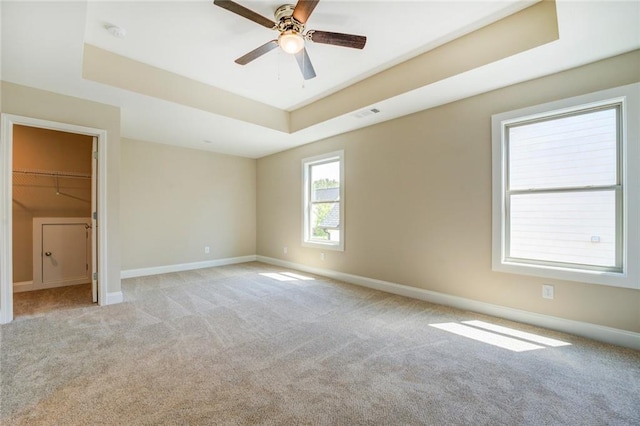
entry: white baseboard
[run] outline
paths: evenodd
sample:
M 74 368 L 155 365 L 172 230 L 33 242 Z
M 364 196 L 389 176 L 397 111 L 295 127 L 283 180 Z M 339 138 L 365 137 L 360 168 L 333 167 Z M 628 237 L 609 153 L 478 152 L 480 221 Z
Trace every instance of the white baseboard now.
M 13 285 L 13 293 L 18 293 L 23 292 L 30 291 L 34 290 L 34 286 L 33 281 L 26 281 L 22 282 L 14 282 Z
M 256 255 L 248 255 L 250 256 L 245 256 L 212 260 L 188 263 L 136 269 L 126 270 L 121 271 L 121 279 L 131 278 L 168 273 L 193 270 L 228 265 L 256 261 Z
M 117 291 L 119 292 L 112 292 L 106 293 L 106 297 L 103 305 L 111 305 L 115 304 L 122 303 L 124 299 L 122 291 Z
M 77 285 L 86 284 L 90 282 L 82 282 L 82 280 L 72 280 L 74 281 L 61 282 L 44 284 L 41 284 L 38 286 L 32 281 L 19 282 L 13 283 L 13 292 L 17 293 L 38 290 L 50 289 Z
M 429 302 L 448 306 L 551 329 L 629 348 L 640 350 L 640 333 L 634 332 L 583 322 L 560 318 L 487 303 L 394 283 L 300 264 L 263 256 L 256 256 L 256 260 L 265 263 L 311 273 L 362 286 Z

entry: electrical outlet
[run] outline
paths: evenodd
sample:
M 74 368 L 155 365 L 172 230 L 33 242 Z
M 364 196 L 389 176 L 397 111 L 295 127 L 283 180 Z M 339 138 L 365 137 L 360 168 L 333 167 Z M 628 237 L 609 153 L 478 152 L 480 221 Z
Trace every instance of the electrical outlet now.
M 283 253 L 286 254 L 288 253 L 288 248 L 289 247 L 285 246 L 283 248 Z
M 543 284 L 542 287 L 542 297 L 546 299 L 554 299 L 554 287 L 553 285 Z
M 205 254 L 209 254 L 210 252 L 210 248 L 209 246 L 205 246 L 204 248 L 204 252 Z
M 325 260 L 325 253 L 320 253 L 320 260 L 323 261 Z

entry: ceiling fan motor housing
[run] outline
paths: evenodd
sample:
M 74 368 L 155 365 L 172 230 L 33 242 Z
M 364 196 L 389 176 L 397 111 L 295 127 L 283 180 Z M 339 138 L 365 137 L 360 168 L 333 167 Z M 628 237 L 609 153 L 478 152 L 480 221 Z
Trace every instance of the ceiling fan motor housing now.
M 295 8 L 295 5 L 289 4 L 285 4 L 278 7 L 275 12 L 274 15 L 276 21 L 280 21 L 281 19 L 291 17 Z
M 304 24 L 298 21 L 292 16 L 296 5 L 289 4 L 285 4 L 277 8 L 274 14 L 274 16 L 277 22 L 275 29 L 280 32 L 291 31 L 301 34 L 303 33 L 305 26 Z

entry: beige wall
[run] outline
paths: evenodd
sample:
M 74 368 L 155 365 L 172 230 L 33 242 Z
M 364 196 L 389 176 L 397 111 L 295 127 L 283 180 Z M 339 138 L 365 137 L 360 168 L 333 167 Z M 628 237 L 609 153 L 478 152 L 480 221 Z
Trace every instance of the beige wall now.
M 107 248 L 108 264 L 101 266 L 106 268 L 107 286 L 107 291 L 111 293 L 120 292 L 120 257 L 119 198 L 120 142 L 120 113 L 119 108 L 81 99 L 5 82 L 2 82 L 2 112 L 22 116 L 106 130 L 107 134 L 106 149 L 101 159 L 106 161 L 107 171 L 106 175 L 107 197 L 106 217 L 102 218 L 101 225 L 107 227 L 107 239 L 105 243 Z
M 517 309 L 640 332 L 640 291 L 493 272 L 491 266 L 491 115 L 497 113 L 640 81 L 640 50 L 558 74 L 491 92 L 267 157 L 258 160 L 258 228 L 257 253 L 261 255 L 362 276 L 384 280 Z M 301 247 L 302 218 L 301 159 L 339 149 L 345 150 L 346 227 L 344 252 L 325 251 L 327 260 L 320 261 L 320 250 Z M 555 284 L 555 300 L 541 299 L 541 283 Z M 288 254 L 283 256 L 283 246 L 288 246 Z
M 33 277 L 33 241 L 32 243 L 33 233 L 32 229 L 33 221 L 33 215 L 13 205 L 13 248 L 12 246 L 13 253 L 12 266 L 13 264 L 13 283 L 32 281 Z
M 121 190 L 122 258 L 122 269 L 126 270 L 187 263 L 249 255 L 255 255 L 256 227 L 256 160 L 133 140 L 123 139 L 122 147 Z M 204 246 L 211 246 L 210 254 L 204 254 Z
M 85 174 L 91 174 L 92 137 L 85 135 L 64 132 L 25 126 L 15 125 L 13 131 L 13 169 L 32 169 L 44 171 L 61 171 Z
M 38 177 L 14 173 L 13 189 L 13 282 L 31 281 L 33 269 L 33 232 L 32 221 L 34 217 L 90 217 L 91 207 L 91 179 L 58 179 L 58 186 L 60 194 L 56 194 L 56 186 L 55 179 L 51 177 Z M 58 172 L 71 172 L 91 175 L 91 167 L 92 137 L 88 136 L 23 126 L 13 126 L 13 170 L 32 170 Z

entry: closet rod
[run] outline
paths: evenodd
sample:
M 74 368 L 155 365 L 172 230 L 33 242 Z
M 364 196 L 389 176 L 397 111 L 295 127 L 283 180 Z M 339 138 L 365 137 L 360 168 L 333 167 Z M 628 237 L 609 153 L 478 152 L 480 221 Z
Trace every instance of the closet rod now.
M 81 179 L 92 179 L 91 175 L 82 174 L 78 173 L 62 172 L 49 172 L 29 170 L 23 170 L 17 169 L 12 171 L 15 173 L 28 175 L 50 177 L 72 178 Z

